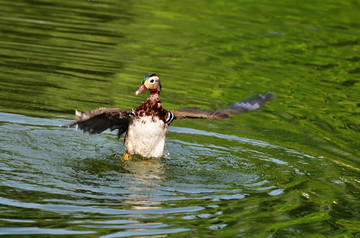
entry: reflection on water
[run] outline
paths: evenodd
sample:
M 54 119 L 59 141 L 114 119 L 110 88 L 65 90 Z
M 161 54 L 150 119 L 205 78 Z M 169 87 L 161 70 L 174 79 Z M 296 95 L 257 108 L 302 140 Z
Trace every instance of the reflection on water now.
M 156 236 L 273 237 L 316 236 L 358 236 L 360 228 L 359 195 L 359 94 L 359 6 L 353 1 L 331 2 L 278 2 L 263 0 L 255 2 L 219 1 L 187 3 L 162 1 L 80 1 L 24 0 L 14 1 L 2 0 L 0 7 L 0 234 L 33 236 L 72 235 L 86 237 Z M 176 109 L 184 106 L 218 109 L 259 92 L 275 91 L 279 97 L 258 111 L 224 121 L 194 120 L 175 121 L 169 129 L 165 159 L 134 159 L 125 161 L 120 158 L 125 150 L 112 131 L 93 136 L 57 127 L 72 121 L 74 109 L 84 111 L 100 107 L 134 108 L 145 100 L 145 95 L 133 95 L 144 74 L 150 72 L 159 73 L 163 80 L 162 103 L 165 108 Z
M 123 167 L 128 175 L 133 179 L 133 186 L 130 185 L 128 189 L 132 191 L 132 195 L 128 195 L 128 199 L 124 199 L 124 203 L 131 205 L 132 209 L 140 210 L 155 209 L 161 209 L 162 205 L 160 201 L 153 200 L 151 199 L 155 196 L 152 194 L 156 192 L 154 188 L 160 186 L 161 182 L 165 177 L 165 171 L 161 159 L 147 159 L 145 160 L 141 158 L 134 158 L 123 162 Z

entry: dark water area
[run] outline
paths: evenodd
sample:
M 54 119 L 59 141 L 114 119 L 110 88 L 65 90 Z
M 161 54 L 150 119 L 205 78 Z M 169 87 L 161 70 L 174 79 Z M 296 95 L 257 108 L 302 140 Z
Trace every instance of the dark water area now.
M 293 2 L 264 0 L 255 2 L 233 1 L 98 1 L 2 0 L 0 5 L 0 235 L 12 237 L 237 237 L 360 237 L 360 3 L 356 1 L 313 1 Z M 185 106 L 216 110 L 247 97 L 270 91 L 276 92 L 278 97 L 256 112 L 236 116 L 231 120 L 177 120 L 169 126 L 164 159 L 135 158 L 126 162 L 120 159 L 126 148 L 116 139 L 116 131 L 92 136 L 58 126 L 70 123 L 74 118 L 74 110 L 86 111 L 100 107 L 134 108 L 146 100 L 146 95 L 134 96 L 143 76 L 150 72 L 160 74 L 163 90 L 161 94 L 162 104 L 166 109 L 177 109 Z

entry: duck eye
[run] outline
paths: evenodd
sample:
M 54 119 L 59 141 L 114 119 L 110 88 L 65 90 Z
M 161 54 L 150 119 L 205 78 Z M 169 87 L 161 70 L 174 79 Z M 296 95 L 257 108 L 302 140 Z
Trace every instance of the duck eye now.
M 150 79 L 149 81 L 152 85 L 155 81 L 154 79 Z

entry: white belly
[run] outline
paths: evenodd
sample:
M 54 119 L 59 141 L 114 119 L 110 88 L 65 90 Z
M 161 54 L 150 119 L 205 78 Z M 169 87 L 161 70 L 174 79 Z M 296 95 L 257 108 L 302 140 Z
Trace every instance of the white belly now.
M 168 125 L 161 120 L 156 117 L 146 116 L 148 117 L 142 117 L 138 119 L 134 117 L 130 122 L 124 144 L 126 146 L 128 153 L 133 154 L 138 154 L 144 157 L 159 157 L 163 156 L 164 151 L 165 141 Z

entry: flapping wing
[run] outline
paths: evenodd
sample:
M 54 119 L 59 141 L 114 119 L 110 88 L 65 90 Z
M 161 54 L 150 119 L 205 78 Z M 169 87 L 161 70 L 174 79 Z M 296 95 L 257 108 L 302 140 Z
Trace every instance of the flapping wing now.
M 238 114 L 255 110 L 262 106 L 268 101 L 275 97 L 275 93 L 269 92 L 264 95 L 260 94 L 251 98 L 235 103 L 226 108 L 217 111 L 205 110 L 197 108 L 184 108 L 177 110 L 170 111 L 174 114 L 175 118 L 181 119 L 184 118 L 197 118 L 220 119 L 228 119 L 230 114 Z
M 218 119 L 226 119 L 230 117 L 226 114 L 217 112 L 218 111 L 205 110 L 198 108 L 194 108 L 187 107 L 177 110 L 171 110 L 171 111 L 177 119 L 190 118 L 199 118 Z
M 119 129 L 118 137 L 127 130 L 129 123 L 129 119 L 131 114 L 131 110 L 123 110 L 116 108 L 101 108 L 94 110 L 83 113 L 77 111 L 75 112 L 76 120 L 71 124 L 67 127 L 75 127 L 85 132 L 89 132 L 91 134 L 100 133 L 107 129 L 114 130 Z

